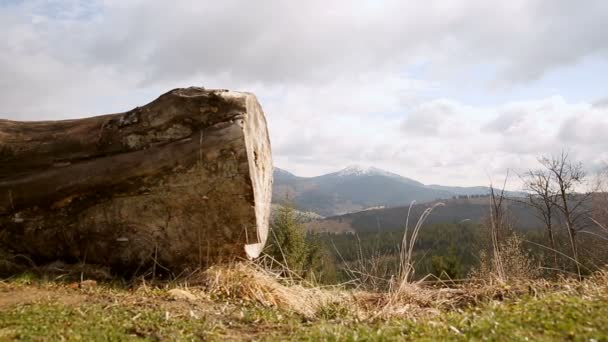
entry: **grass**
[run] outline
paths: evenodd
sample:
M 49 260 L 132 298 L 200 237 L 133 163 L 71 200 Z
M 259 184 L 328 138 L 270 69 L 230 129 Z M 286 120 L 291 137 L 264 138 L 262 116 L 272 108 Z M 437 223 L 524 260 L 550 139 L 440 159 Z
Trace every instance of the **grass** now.
M 432 319 L 421 321 L 392 319 L 367 322 L 360 322 L 346 315 L 333 314 L 308 322 L 295 315 L 261 307 L 243 307 L 237 315 L 228 315 L 220 321 L 209 320 L 205 317 L 181 316 L 167 316 L 167 312 L 158 308 L 140 308 L 128 305 L 119 305 L 112 307 L 96 304 L 76 306 L 47 302 L 19 305 L 0 313 L 0 340 L 144 340 L 194 340 L 203 339 L 218 340 L 247 338 L 275 341 L 290 340 L 313 341 L 360 341 L 439 340 L 477 340 L 500 341 L 506 339 L 518 341 L 551 341 L 555 340 L 602 341 L 608 340 L 608 300 L 591 300 L 561 295 L 542 298 L 524 298 L 516 301 L 501 303 L 492 303 L 460 312 L 445 312 Z
M 150 339 L 155 340 L 165 338 L 185 340 L 201 337 L 213 332 L 213 328 L 206 326 L 204 320 L 195 324 L 191 320 L 180 318 L 168 319 L 162 311 L 125 306 L 107 307 L 99 304 L 70 306 L 64 304 L 50 303 L 37 303 L 33 304 L 21 305 L 0 314 L 0 338 L 24 340 L 61 340 L 65 339 L 74 340 L 87 340 L 92 341 L 99 340 Z
M 45 281 L 28 274 L 0 283 L 0 341 L 24 340 L 43 341 L 65 340 L 72 341 L 174 340 L 183 341 L 197 340 L 322 341 L 480 340 L 551 341 L 555 340 L 608 341 L 608 276 L 605 272 L 585 281 L 564 281 L 557 283 L 523 283 L 518 286 L 497 288 L 478 286 L 455 289 L 418 288 L 392 304 L 392 311 L 385 311 L 388 294 L 350 292 L 346 290 L 324 290 L 328 300 L 317 303 L 314 314 L 298 309 L 299 299 L 292 309 L 287 302 L 279 305 L 270 300 L 272 294 L 256 299 L 252 288 L 233 287 L 219 292 L 218 286 L 224 288 L 221 278 L 234 279 L 237 268 L 214 274 L 212 284 L 179 288 L 192 294 L 195 300 L 172 297 L 170 291 L 175 285 L 140 286 L 133 288 L 101 283 L 93 287 L 80 288 L 69 283 Z M 285 295 L 279 285 L 268 287 L 268 279 L 262 279 L 268 291 L 278 291 L 280 299 Z M 254 288 L 256 276 L 252 275 L 247 279 Z
M 527 341 L 548 341 L 563 340 L 586 341 L 608 341 L 608 300 L 591 301 L 570 296 L 556 295 L 540 299 L 526 298 L 516 301 L 498 304 L 493 303 L 459 312 L 444 313 L 433 319 L 417 323 L 411 320 L 392 320 L 369 323 L 330 324 L 321 322 L 310 327 L 302 329 L 295 335 L 294 339 L 308 341 L 388 341 L 419 340 L 438 341 L 442 340 Z

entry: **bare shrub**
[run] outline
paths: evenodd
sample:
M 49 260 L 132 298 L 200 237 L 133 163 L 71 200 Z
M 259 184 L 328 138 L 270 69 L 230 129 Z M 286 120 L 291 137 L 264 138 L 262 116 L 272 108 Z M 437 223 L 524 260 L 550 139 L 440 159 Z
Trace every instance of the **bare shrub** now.
M 508 204 L 504 195 L 505 192 L 506 178 L 502 190 L 498 191 L 491 185 L 490 190 L 491 199 L 490 212 L 486 222 L 490 239 L 488 249 L 480 252 L 480 264 L 470 272 L 470 277 L 475 279 L 494 280 L 504 284 L 517 279 L 532 279 L 537 278 L 540 274 L 540 268 L 531 256 L 523 248 L 523 239 L 513 231 L 513 220 L 507 206 Z
M 540 275 L 540 268 L 538 264 L 531 255 L 526 252 L 523 246 L 523 239 L 517 234 L 513 233 L 503 241 L 499 243 L 497 250 L 499 251 L 500 263 L 496 263 L 495 254 L 491 254 L 484 250 L 480 254 L 480 262 L 479 266 L 473 269 L 470 274 L 471 279 L 498 280 L 505 283 L 517 280 L 529 280 L 538 278 Z

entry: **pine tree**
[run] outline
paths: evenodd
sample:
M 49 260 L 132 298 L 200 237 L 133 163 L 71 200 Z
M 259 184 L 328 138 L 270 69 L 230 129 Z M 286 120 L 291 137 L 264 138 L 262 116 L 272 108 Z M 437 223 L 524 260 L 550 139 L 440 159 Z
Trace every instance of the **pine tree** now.
M 271 224 L 270 243 L 267 249 L 267 254 L 271 256 L 276 260 L 285 264 L 290 270 L 299 274 L 303 272 L 308 254 L 304 228 L 298 220 L 295 210 L 291 206 L 287 205 L 279 207 L 275 212 Z
M 271 222 L 271 229 L 269 243 L 265 252 L 275 260 L 287 266 L 290 271 L 305 279 L 318 283 L 336 282 L 337 276 L 335 262 L 318 235 L 313 233 L 307 233 L 301 222 L 301 219 L 291 205 L 285 205 L 278 208 L 274 213 Z

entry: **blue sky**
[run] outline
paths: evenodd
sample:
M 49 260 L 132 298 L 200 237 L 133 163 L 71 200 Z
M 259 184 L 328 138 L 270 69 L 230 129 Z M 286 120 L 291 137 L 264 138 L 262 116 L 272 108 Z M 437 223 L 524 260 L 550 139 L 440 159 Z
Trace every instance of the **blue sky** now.
M 446 79 L 435 90 L 428 93 L 429 98 L 444 96 L 448 93 L 451 98 L 474 105 L 495 105 L 507 102 L 534 99 L 560 95 L 570 102 L 592 102 L 605 98 L 608 93 L 608 85 L 606 85 L 606 75 L 608 75 L 608 60 L 597 58 L 589 58 L 575 64 L 561 67 L 555 70 L 551 70 L 538 79 L 519 84 L 502 84 L 496 79 L 497 71 L 494 66 L 480 64 L 470 68 L 466 73 L 466 82 L 463 83 L 462 77 Z M 432 77 L 422 72 L 418 72 L 419 77 Z
M 451 185 L 480 185 L 537 166 L 536 157 L 565 149 L 594 171 L 608 163 L 608 81 L 608 29 L 608 1 L 573 2 L 564 0 L 462 1 L 309 1 L 303 2 L 226 0 L 221 2 L 185 0 L 82 1 L 0 0 L 0 21 L 3 25 L 0 47 L 0 118 L 19 120 L 62 119 L 125 111 L 148 102 L 171 88 L 194 85 L 256 92 L 268 118 L 276 165 L 300 175 L 316 175 L 354 164 L 383 168 L 423 182 Z

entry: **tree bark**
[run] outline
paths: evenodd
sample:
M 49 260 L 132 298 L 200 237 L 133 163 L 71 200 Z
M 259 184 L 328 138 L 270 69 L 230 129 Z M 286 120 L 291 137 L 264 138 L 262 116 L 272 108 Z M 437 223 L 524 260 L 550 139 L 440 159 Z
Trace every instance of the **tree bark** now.
M 101 264 L 125 271 L 141 270 L 153 264 L 172 271 L 201 266 L 237 257 L 258 257 L 267 239 L 271 195 L 272 169 L 271 149 L 264 114 L 253 94 L 199 88 L 174 89 L 149 104 L 124 113 L 74 120 L 38 122 L 17 122 L 0 120 L 0 247 L 9 252 L 25 254 L 37 262 L 58 260 Z

